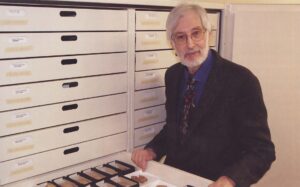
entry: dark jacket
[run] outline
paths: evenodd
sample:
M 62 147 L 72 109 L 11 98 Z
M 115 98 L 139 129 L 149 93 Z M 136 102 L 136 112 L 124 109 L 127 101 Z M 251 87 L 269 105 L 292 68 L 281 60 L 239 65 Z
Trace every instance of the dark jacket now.
M 275 154 L 274 145 L 271 140 L 270 132 L 267 121 L 267 113 L 258 79 L 247 69 L 220 57 L 215 51 L 212 51 L 214 58 L 212 68 L 202 94 L 199 106 L 192 113 L 186 141 L 183 145 L 179 143 L 178 109 L 179 103 L 180 86 L 184 73 L 184 66 L 178 63 L 172 66 L 167 70 L 165 75 L 166 95 L 166 107 L 167 115 L 166 124 L 159 134 L 146 146 L 153 149 L 157 155 L 157 159 L 160 159 L 163 155 L 167 155 L 164 163 L 209 179 L 214 180 L 223 175 L 227 176 L 233 179 L 239 187 L 246 187 L 258 181 L 270 167 L 271 163 L 275 160 Z

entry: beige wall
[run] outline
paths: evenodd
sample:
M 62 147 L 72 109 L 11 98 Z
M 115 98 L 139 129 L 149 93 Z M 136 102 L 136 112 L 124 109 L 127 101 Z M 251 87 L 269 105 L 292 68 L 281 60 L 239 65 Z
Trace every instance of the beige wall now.
M 209 2 L 225 3 L 232 4 L 236 3 L 247 4 L 251 3 L 254 4 L 300 4 L 300 1 L 298 0 L 200 0 L 198 1 Z

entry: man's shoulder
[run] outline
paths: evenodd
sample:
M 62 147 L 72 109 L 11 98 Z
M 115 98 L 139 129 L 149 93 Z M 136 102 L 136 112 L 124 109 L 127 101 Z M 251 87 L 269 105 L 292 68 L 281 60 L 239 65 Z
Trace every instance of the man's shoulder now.
M 177 71 L 184 68 L 184 65 L 183 65 L 179 62 L 176 63 L 167 68 L 167 71 Z
M 182 65 L 179 61 L 178 63 L 171 65 L 173 66 L 168 67 L 166 71 L 166 75 L 172 75 L 177 74 L 184 70 L 184 65 Z
M 237 63 L 236 63 L 224 58 L 217 54 L 215 59 L 216 63 L 215 63 L 217 68 L 222 72 L 225 74 L 229 74 L 239 76 L 254 76 L 254 74 L 246 67 Z

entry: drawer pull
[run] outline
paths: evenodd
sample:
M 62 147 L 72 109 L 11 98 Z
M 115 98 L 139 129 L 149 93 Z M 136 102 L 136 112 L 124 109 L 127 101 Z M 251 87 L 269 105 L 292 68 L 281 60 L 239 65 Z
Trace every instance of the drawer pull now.
M 64 41 L 76 41 L 77 40 L 77 36 L 75 35 L 63 35 L 65 36 L 61 36 L 61 40 Z
M 61 62 L 62 65 L 66 65 L 77 64 L 77 59 L 63 59 Z
M 63 83 L 62 86 L 64 88 L 68 88 L 77 87 L 78 86 L 78 82 L 70 82 L 66 83 Z
M 62 131 L 65 133 L 69 133 L 74 132 L 79 130 L 79 126 L 76 126 L 72 127 L 66 128 Z
M 75 17 L 76 16 L 76 12 L 74 11 L 60 11 L 60 16 L 63 17 Z
M 62 107 L 63 112 L 64 111 L 77 109 L 78 107 L 78 105 L 76 104 L 69 104 L 71 105 L 66 105 Z
M 64 150 L 64 155 L 65 155 L 77 152 L 79 151 L 79 147 L 76 147 L 72 148 Z

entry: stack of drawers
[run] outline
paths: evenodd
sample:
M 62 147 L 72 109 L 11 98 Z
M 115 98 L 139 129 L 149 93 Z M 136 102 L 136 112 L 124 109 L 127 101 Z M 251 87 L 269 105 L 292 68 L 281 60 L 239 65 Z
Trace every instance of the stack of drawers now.
M 134 136 L 134 147 L 142 147 L 152 139 L 162 128 L 166 117 L 166 113 L 164 105 L 165 101 L 164 75 L 167 68 L 175 63 L 179 62 L 179 59 L 176 57 L 166 36 L 165 25 L 168 14 L 168 12 L 158 11 L 142 11 L 136 10 L 136 50 L 135 57 L 136 55 L 135 68 L 135 80 L 134 125 L 135 129 Z M 219 29 L 220 11 L 209 11 L 208 13 L 209 19 L 212 25 L 212 32 L 210 33 L 209 46 L 218 51 Z
M 208 18 L 211 24 L 211 32 L 209 38 L 209 44 L 210 48 L 215 49 L 217 52 L 219 49 L 219 42 L 220 30 L 219 25 L 220 27 L 220 11 L 208 11 Z
M 127 10 L 99 9 L 78 9 L 68 8 L 0 6 L 0 145 L 0 185 L 72 165 L 127 149 L 127 97 Z
M 164 76 L 166 69 L 167 68 L 178 61 L 167 40 L 165 28 L 165 23 L 169 12 L 159 11 L 148 11 L 136 10 L 136 46 L 135 77 L 135 85 L 134 110 L 135 108 L 134 117 L 134 125 L 135 129 L 134 136 L 134 147 L 142 146 L 150 141 L 162 128 L 166 117 L 165 106 L 164 107 L 165 99 Z

